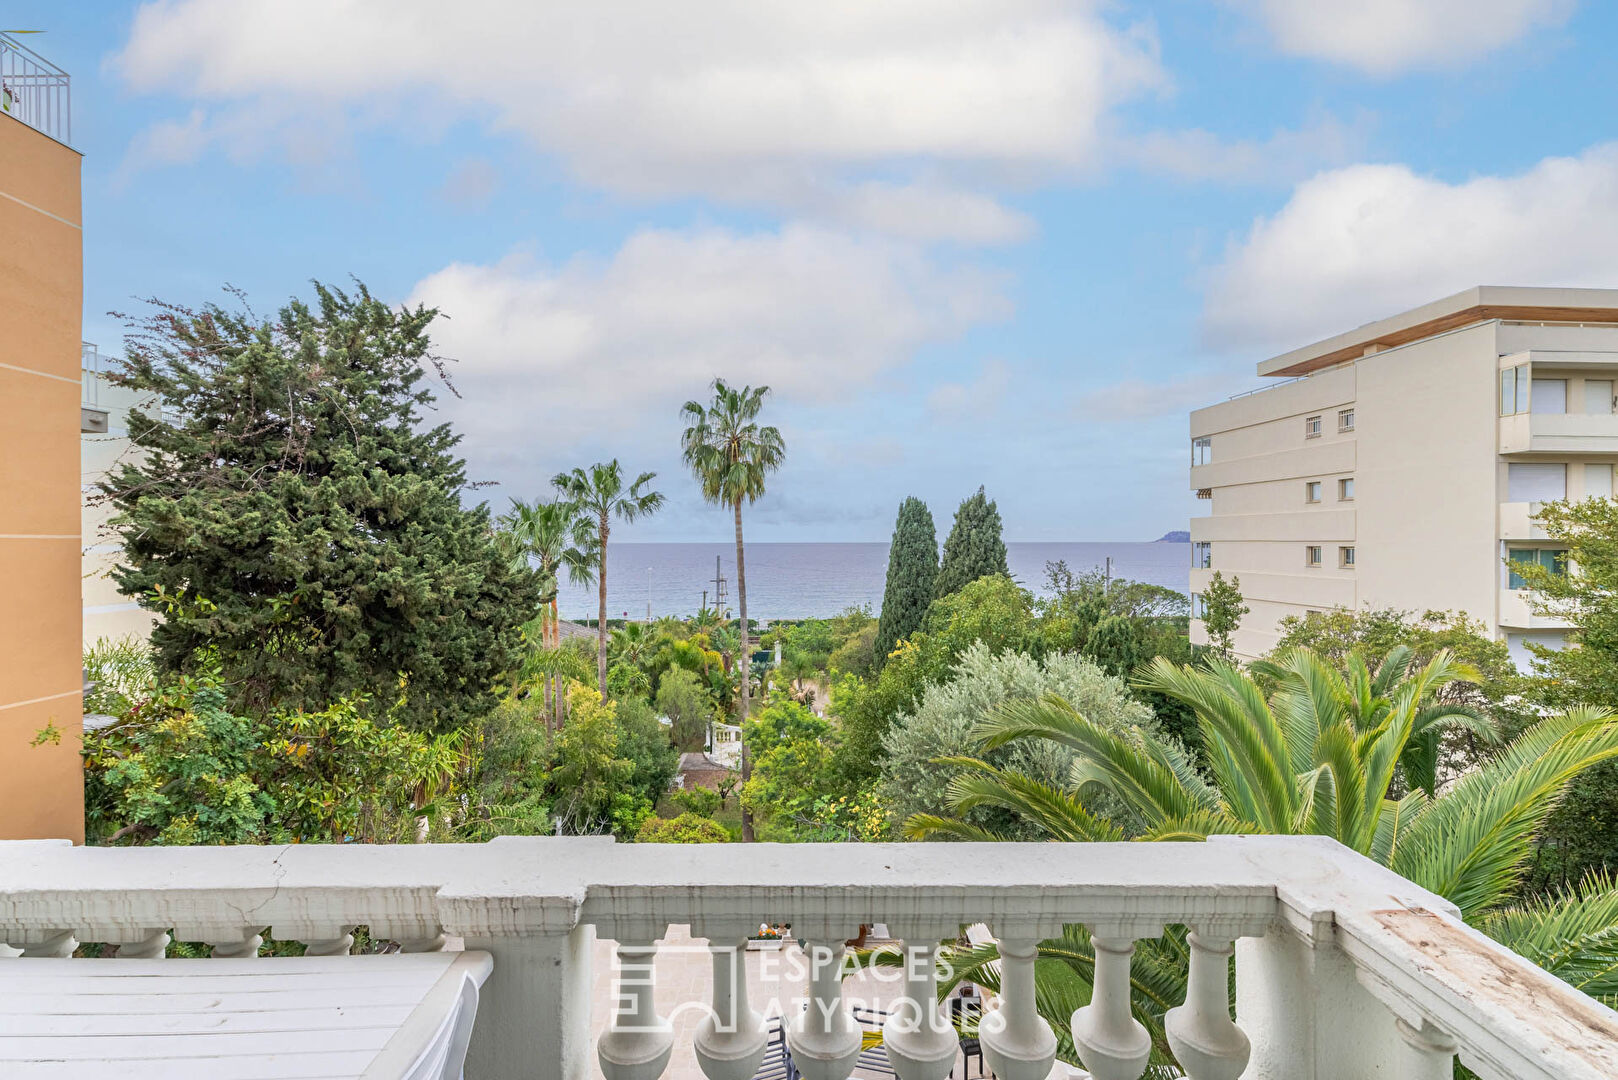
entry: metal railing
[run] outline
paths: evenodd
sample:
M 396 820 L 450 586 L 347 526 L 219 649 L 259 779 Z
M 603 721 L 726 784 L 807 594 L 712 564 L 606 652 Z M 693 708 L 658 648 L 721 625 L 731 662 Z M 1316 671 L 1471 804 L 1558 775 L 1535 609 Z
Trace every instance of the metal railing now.
M 82 404 L 91 407 L 99 407 L 99 390 L 101 369 L 101 360 L 97 343 L 81 342 L 81 356 Z
M 0 31 L 0 112 L 15 118 L 63 144 L 71 146 L 71 80 L 68 74 L 22 44 L 13 36 Z

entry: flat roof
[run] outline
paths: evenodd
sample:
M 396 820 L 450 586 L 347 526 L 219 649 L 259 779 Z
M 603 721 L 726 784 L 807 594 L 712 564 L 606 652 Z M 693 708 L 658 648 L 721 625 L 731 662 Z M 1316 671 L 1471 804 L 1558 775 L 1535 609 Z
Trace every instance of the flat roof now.
M 1256 372 L 1261 376 L 1297 376 L 1365 355 L 1368 348 L 1390 348 L 1471 324 L 1498 319 L 1535 322 L 1618 323 L 1618 289 L 1479 286 L 1259 362 Z

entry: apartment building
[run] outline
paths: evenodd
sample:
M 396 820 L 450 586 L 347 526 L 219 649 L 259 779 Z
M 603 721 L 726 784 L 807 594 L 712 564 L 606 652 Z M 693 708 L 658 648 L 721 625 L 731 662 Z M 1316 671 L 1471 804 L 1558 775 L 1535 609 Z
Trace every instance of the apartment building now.
M 99 498 L 98 482 L 132 451 L 127 428 L 129 409 L 139 404 L 150 410 L 155 407 L 153 396 L 114 385 L 106 377 L 106 359 L 95 344 L 85 343 L 81 346 L 84 422 L 81 426 L 82 556 L 82 640 L 86 650 L 99 642 L 148 637 L 155 620 L 153 614 L 119 591 L 111 572 L 118 563 L 122 548 L 110 526 L 113 509 Z
M 1256 370 L 1276 384 L 1191 413 L 1191 487 L 1211 504 L 1209 515 L 1191 519 L 1193 610 L 1200 615 L 1201 595 L 1214 570 L 1239 577 L 1249 611 L 1233 644 L 1244 659 L 1273 647 L 1282 618 L 1335 607 L 1462 610 L 1507 642 L 1520 666 L 1530 662 L 1529 642 L 1559 646 L 1568 627 L 1533 613 L 1511 563 L 1530 559 L 1558 569 L 1564 560 L 1531 521 L 1540 502 L 1613 496 L 1618 438 L 1618 289 L 1478 287 L 1263 361 Z M 1200 621 L 1193 619 L 1192 640 L 1207 641 Z
M 0 35 L 0 264 L 0 492 L 0 724 L 0 839 L 83 837 L 83 791 L 79 744 L 82 727 L 80 588 L 79 430 L 71 427 L 80 410 L 79 352 L 82 298 L 80 155 L 68 144 L 67 75 L 6 36 Z

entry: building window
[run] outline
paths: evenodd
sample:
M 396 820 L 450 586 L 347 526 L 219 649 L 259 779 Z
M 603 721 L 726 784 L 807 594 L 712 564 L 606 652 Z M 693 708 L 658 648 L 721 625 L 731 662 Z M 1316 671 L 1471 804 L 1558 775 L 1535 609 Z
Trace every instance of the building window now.
M 1211 461 L 1211 436 L 1192 439 L 1192 466 L 1208 465 Z
M 1339 501 L 1353 501 L 1355 497 L 1355 482 L 1353 477 L 1341 478 L 1338 481 L 1338 495 Z
M 1194 592 L 1190 594 L 1191 606 L 1191 617 L 1197 619 L 1203 619 L 1205 612 L 1205 607 L 1203 595 Z
M 1322 496 L 1322 482 L 1318 481 L 1306 482 L 1306 502 L 1311 504 L 1321 502 Z
M 1355 428 L 1355 413 L 1354 409 L 1345 409 L 1338 412 L 1338 428 L 1339 432 L 1352 432 Z
M 1192 568 L 1211 568 L 1211 542 L 1193 542 L 1192 549 Z
M 1339 565 L 1344 568 L 1353 568 L 1355 565 L 1355 546 L 1341 546 L 1339 549 Z
M 1306 418 L 1305 424 L 1306 432 L 1306 438 L 1317 438 L 1321 436 L 1322 432 L 1322 417 L 1318 415 Z
M 1508 464 L 1508 483 L 1507 502 L 1547 502 L 1564 500 L 1567 496 L 1567 467 L 1565 463 L 1513 462 Z
M 1618 411 L 1618 401 L 1614 395 L 1614 379 L 1599 380 L 1586 378 L 1584 382 L 1585 400 L 1585 411 L 1588 414 L 1609 415 Z
M 1585 485 L 1584 498 L 1611 498 L 1618 494 L 1614 481 L 1615 480 L 1614 467 L 1610 464 L 1586 464 L 1584 468 Z
M 1318 567 L 1322 565 L 1322 547 L 1319 545 L 1310 545 L 1306 547 L 1306 565 L 1310 567 Z
M 1534 413 L 1563 414 L 1567 413 L 1567 379 L 1558 379 L 1534 378 L 1531 382 L 1531 406 L 1528 411 Z
M 1538 548 L 1516 548 L 1508 551 L 1508 565 L 1510 569 L 1508 587 L 1513 590 L 1519 590 L 1527 587 L 1527 582 L 1516 570 L 1518 564 L 1538 564 L 1554 575 L 1561 575 L 1566 573 L 1567 553 L 1566 549 Z
M 1500 416 L 1506 416 L 1528 412 L 1530 405 L 1530 380 L 1529 365 L 1523 364 L 1500 371 Z

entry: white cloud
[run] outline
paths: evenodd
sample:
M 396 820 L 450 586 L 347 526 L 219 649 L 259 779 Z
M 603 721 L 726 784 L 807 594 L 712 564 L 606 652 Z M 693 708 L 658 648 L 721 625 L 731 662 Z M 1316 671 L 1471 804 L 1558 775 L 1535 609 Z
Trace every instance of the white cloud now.
M 1228 140 L 1204 129 L 1152 132 L 1122 141 L 1119 153 L 1147 169 L 1192 180 L 1213 180 L 1231 183 L 1289 184 L 1297 181 L 1324 167 L 1351 161 L 1368 141 L 1375 117 L 1363 111 L 1348 123 L 1328 115 L 1296 129 L 1280 129 L 1264 140 Z
M 1082 420 L 1097 423 L 1154 419 L 1172 415 L 1183 416 L 1187 411 L 1210 403 L 1229 393 L 1235 381 L 1231 376 L 1222 374 L 1206 374 L 1159 382 L 1131 378 L 1084 393 L 1078 400 L 1077 414 Z
M 927 409 L 935 420 L 952 421 L 972 416 L 981 417 L 994 411 L 1002 401 L 1011 382 L 1011 370 L 1003 361 L 991 360 L 983 364 L 975 378 L 965 382 L 946 382 L 938 384 L 928 394 L 926 400 Z
M 940 224 L 949 238 L 1001 238 L 1027 228 L 1016 215 L 929 172 L 1027 176 L 1096 165 L 1104 116 L 1114 105 L 1166 85 L 1149 32 L 1113 26 L 1098 14 L 1099 0 L 903 0 L 765 4 L 710 0 L 664 5 L 621 0 L 576 4 L 465 0 L 451 11 L 427 0 L 236 0 L 157 0 L 140 8 L 114 69 L 137 92 L 172 91 L 228 111 L 269 102 L 295 132 L 298 118 L 350 107 L 366 122 L 433 131 L 464 115 L 519 134 L 564 159 L 580 179 L 622 193 L 655 197 L 690 194 L 773 202 L 808 193 L 846 203 L 839 216 L 915 235 Z
M 1245 237 L 1233 242 L 1210 278 L 1203 323 L 1211 339 L 1220 344 L 1297 345 L 1480 284 L 1611 286 L 1618 284 L 1618 143 L 1608 143 L 1573 158 L 1549 158 L 1517 177 L 1483 176 L 1454 184 L 1418 175 L 1404 165 L 1358 165 L 1317 175 L 1296 188 L 1287 204 L 1272 217 L 1257 220 Z
M 438 190 L 438 196 L 451 203 L 470 210 L 485 207 L 501 185 L 501 175 L 492 163 L 482 157 L 472 157 L 459 163 Z
M 1010 313 L 1000 280 L 970 267 L 941 267 L 906 244 L 853 237 L 813 226 L 790 225 L 777 232 L 742 234 L 720 229 L 639 231 L 606 261 L 578 257 L 554 268 L 517 256 L 493 265 L 452 264 L 417 283 L 408 299 L 439 307 L 450 317 L 434 329 L 438 349 L 459 361 L 451 373 L 463 397 L 440 405 L 463 433 L 475 476 L 497 479 L 544 476 L 590 452 L 670 454 L 677 443 L 678 409 L 689 398 L 702 397 L 713 377 L 771 386 L 779 403 L 845 403 L 883 373 L 907 362 L 915 348 Z
M 124 164 L 126 172 L 148 167 L 189 164 L 198 160 L 212 139 L 206 127 L 206 116 L 204 110 L 195 107 L 184 120 L 162 120 L 154 123 L 137 134 L 127 152 Z
M 1574 8 L 1574 0 L 1227 0 L 1259 17 L 1283 53 L 1342 64 L 1382 77 L 1413 69 L 1454 67 L 1488 54 L 1521 37 L 1537 26 L 1560 24 Z

